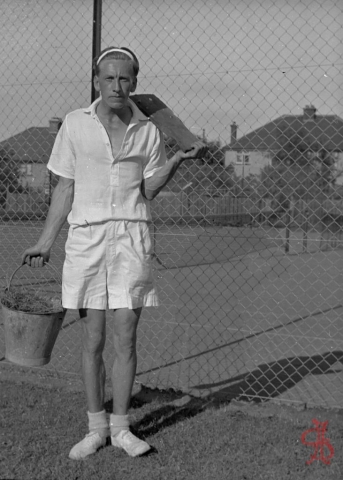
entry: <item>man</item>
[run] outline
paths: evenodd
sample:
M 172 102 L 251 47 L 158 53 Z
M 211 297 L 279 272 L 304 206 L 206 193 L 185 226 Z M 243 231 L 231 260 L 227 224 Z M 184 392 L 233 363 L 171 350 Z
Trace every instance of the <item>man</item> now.
M 184 160 L 199 158 L 205 153 L 206 147 L 202 142 L 196 142 L 188 153 L 178 151 L 172 159 L 166 160 L 162 134 L 138 109 L 128 96 L 136 89 L 139 64 L 133 52 L 126 48 L 110 47 L 102 52 L 94 62 L 94 86 L 101 96 L 88 108 L 68 113 L 59 132 L 47 167 L 59 176 L 43 231 L 36 245 L 23 253 L 22 260 L 34 268 L 41 267 L 49 260 L 51 247 L 67 217 L 70 227 L 66 244 L 66 256 L 63 269 L 62 302 L 64 308 L 79 309 L 82 326 L 82 369 L 88 408 L 89 434 L 73 447 L 69 455 L 73 459 L 84 458 L 106 444 L 106 438 L 110 435 L 113 446 L 122 448 L 131 456 L 141 455 L 150 449 L 149 445 L 132 434 L 129 429 L 128 409 L 136 370 L 136 331 L 142 307 L 159 305 L 153 284 L 150 260 L 151 248 L 148 225 L 151 219 L 149 203 L 170 179 Z M 113 309 L 114 361 L 112 374 L 113 396 L 113 409 L 109 426 L 104 407 L 105 368 L 102 355 L 105 343 L 105 308 Z

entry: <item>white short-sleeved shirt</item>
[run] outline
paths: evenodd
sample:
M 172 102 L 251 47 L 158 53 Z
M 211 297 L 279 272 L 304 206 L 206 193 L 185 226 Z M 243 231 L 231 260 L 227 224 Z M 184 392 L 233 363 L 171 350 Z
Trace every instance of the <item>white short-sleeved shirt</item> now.
M 79 109 L 68 114 L 59 131 L 47 166 L 53 173 L 67 178 L 74 179 L 74 201 L 68 219 L 70 225 L 77 226 L 113 220 L 144 221 L 151 221 L 150 205 L 141 192 L 141 184 L 142 180 L 150 177 L 167 162 L 162 134 L 136 106 L 129 98 L 128 102 L 133 114 L 120 150 L 114 159 L 108 134 L 96 114 L 96 108 L 101 99 L 97 99 L 89 108 Z

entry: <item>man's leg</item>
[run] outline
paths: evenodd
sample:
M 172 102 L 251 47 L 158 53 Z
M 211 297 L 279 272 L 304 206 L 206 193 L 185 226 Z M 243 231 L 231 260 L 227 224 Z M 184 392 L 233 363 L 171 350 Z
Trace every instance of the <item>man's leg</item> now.
M 86 392 L 88 410 L 89 432 L 84 439 L 73 447 L 69 455 L 71 459 L 81 459 L 97 451 L 97 449 L 106 444 L 106 437 L 110 434 L 104 406 L 105 376 L 106 376 L 102 353 L 104 348 L 106 336 L 106 319 L 104 310 L 84 309 L 80 309 L 80 315 L 82 323 L 82 365 L 83 379 Z
M 131 456 L 135 456 L 140 455 L 148 451 L 150 447 L 147 443 L 134 436 L 129 430 L 129 423 L 128 412 L 134 379 L 135 377 L 137 364 L 136 341 L 136 335 L 139 318 L 142 308 L 133 310 L 125 309 L 116 309 L 114 315 L 114 324 L 113 328 L 114 336 L 114 361 L 112 373 L 113 399 L 113 413 L 110 418 L 111 437 L 112 445 L 122 448 Z
M 104 349 L 106 337 L 106 319 L 104 310 L 84 309 L 80 309 L 80 317 L 82 321 L 82 371 L 88 406 L 88 411 L 93 414 L 104 409 L 104 394 L 106 374 L 102 355 Z
M 142 308 L 133 310 L 125 309 L 116 309 L 114 315 L 113 333 L 114 339 L 114 361 L 112 373 L 113 399 L 113 413 L 116 415 L 126 415 L 129 407 L 133 383 L 135 377 L 137 364 L 136 341 L 136 333 L 139 319 Z

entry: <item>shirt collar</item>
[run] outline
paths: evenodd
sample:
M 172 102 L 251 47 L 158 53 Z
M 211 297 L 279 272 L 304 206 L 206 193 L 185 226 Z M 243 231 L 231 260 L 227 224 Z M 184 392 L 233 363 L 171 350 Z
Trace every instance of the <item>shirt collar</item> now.
M 130 123 L 131 125 L 135 125 L 141 123 L 139 122 L 149 121 L 149 118 L 144 115 L 139 109 L 133 101 L 129 98 L 128 103 L 131 109 L 133 114 Z M 99 103 L 101 99 L 101 96 L 93 102 L 89 107 L 85 108 L 84 109 L 84 113 L 89 114 L 94 118 L 96 115 L 96 108 Z
M 96 108 L 101 99 L 101 97 L 99 97 L 88 107 L 83 109 L 84 113 L 89 114 L 93 117 L 97 116 L 96 115 Z

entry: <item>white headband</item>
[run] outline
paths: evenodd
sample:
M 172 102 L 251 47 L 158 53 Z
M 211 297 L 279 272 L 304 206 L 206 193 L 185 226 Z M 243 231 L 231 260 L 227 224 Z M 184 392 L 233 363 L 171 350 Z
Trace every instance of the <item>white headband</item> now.
M 118 48 L 113 48 L 115 49 L 111 49 L 105 52 L 99 57 L 97 61 L 97 65 L 98 65 L 102 58 L 109 54 L 113 52 L 119 52 L 123 53 L 129 57 L 133 62 L 135 61 L 133 55 L 129 52 L 125 50 Z

